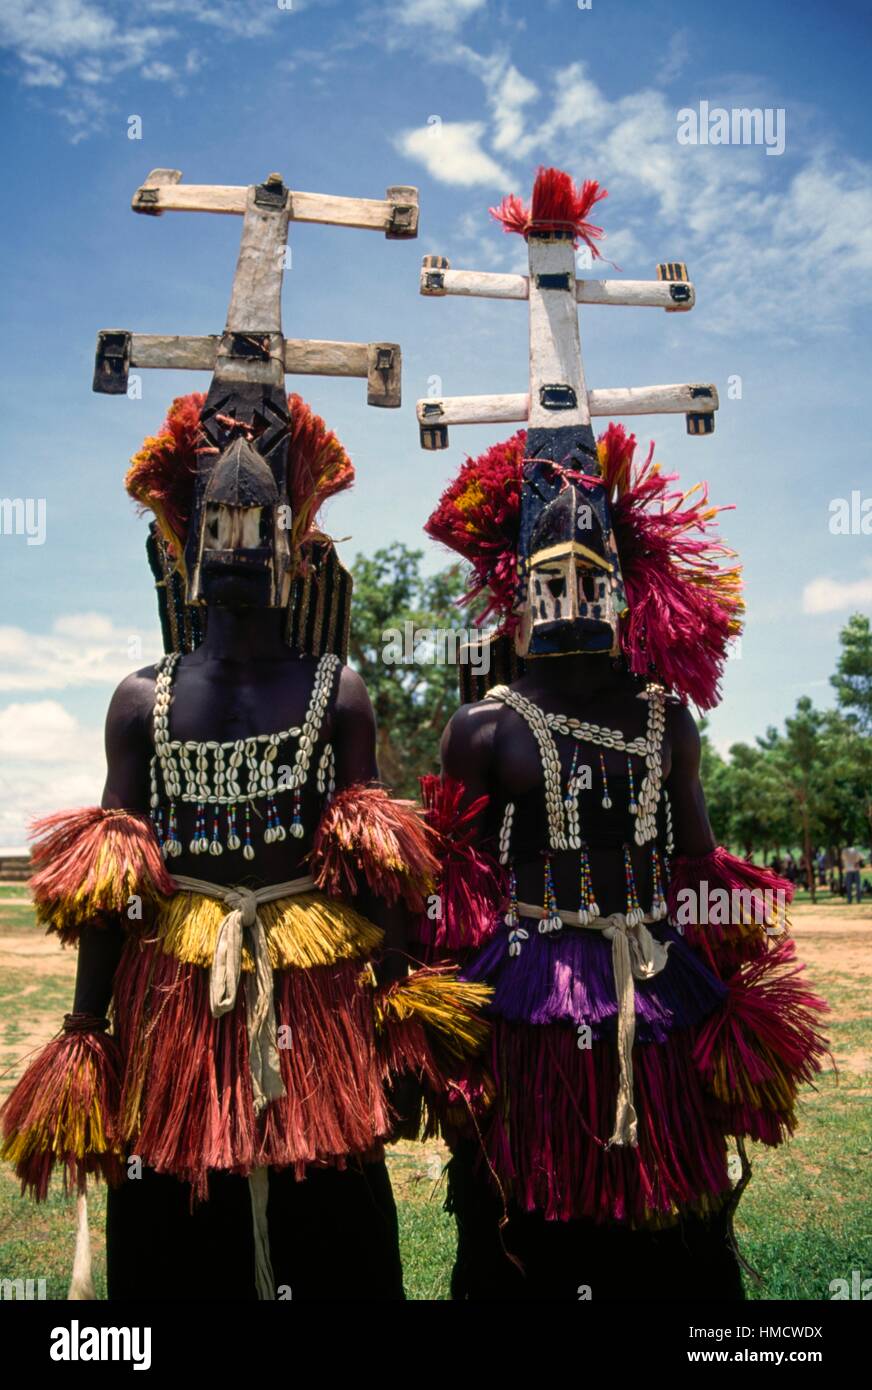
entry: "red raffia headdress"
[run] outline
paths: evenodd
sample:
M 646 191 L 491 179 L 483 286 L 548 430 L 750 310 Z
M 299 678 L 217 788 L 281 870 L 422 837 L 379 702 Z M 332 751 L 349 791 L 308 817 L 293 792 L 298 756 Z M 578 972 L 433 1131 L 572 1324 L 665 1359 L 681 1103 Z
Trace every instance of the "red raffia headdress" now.
M 594 258 L 603 258 L 595 243 L 603 237 L 603 229 L 588 222 L 586 217 L 595 204 L 607 196 L 607 190 L 601 188 L 596 180 L 586 180 L 579 188 L 568 173 L 555 168 L 539 168 L 534 185 L 531 203 L 528 208 L 517 195 L 506 195 L 498 207 L 489 209 L 492 216 L 502 224 L 505 231 L 522 235 L 526 240 L 530 234 L 571 231 L 575 248 L 581 240 L 588 246 Z
M 612 423 L 597 440 L 601 478 L 566 473 L 566 480 L 604 486 L 607 492 L 629 610 L 620 627 L 621 647 L 631 670 L 638 675 L 654 674 L 674 692 L 705 710 L 718 703 L 720 677 L 730 641 L 741 632 L 741 566 L 723 563 L 735 556 L 717 537 L 712 523 L 723 508 L 710 505 L 706 484 L 699 484 L 687 492 L 671 487 L 678 475 L 664 474 L 653 460 L 653 443 L 643 464 L 634 466 L 636 437 Z M 482 596 L 487 600 L 478 621 L 497 616 L 503 633 L 511 633 L 517 624 L 514 608 L 517 590 L 517 548 L 526 431 L 519 431 L 510 439 L 465 462 L 456 480 L 447 488 L 424 528 L 428 535 L 460 554 L 472 567 L 472 581 L 465 603 Z
M 172 556 L 180 570 L 184 569 L 183 552 L 193 503 L 195 479 L 201 455 L 212 452 L 199 425 L 206 394 L 192 393 L 174 399 L 159 433 L 147 438 L 133 457 L 124 482 L 128 493 L 143 509 L 152 511 Z M 293 393 L 288 396 L 291 424 L 288 452 L 288 503 L 291 509 L 290 549 L 297 556 L 304 543 L 318 535 L 317 514 L 326 499 L 352 486 L 355 468 L 337 437 L 299 395 Z

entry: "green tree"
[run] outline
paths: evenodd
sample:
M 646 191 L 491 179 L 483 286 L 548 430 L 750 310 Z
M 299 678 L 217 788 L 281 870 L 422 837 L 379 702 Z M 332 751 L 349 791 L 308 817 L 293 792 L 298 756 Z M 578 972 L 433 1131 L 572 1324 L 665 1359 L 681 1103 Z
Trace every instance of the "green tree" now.
M 454 565 L 432 576 L 421 575 L 422 552 L 396 543 L 368 557 L 358 555 L 352 567 L 354 586 L 349 658 L 367 684 L 378 724 L 377 751 L 381 778 L 399 795 L 416 796 L 420 774 L 437 770 L 439 741 L 444 726 L 459 703 L 456 663 L 443 660 L 439 645 L 420 637 L 420 633 L 454 633 L 470 625 L 468 612 L 457 604 L 465 589 L 461 565 Z M 450 643 L 444 654 L 451 656 Z
M 701 744 L 700 777 L 705 796 L 707 809 L 714 836 L 719 843 L 728 844 L 730 839 L 729 826 L 731 795 L 729 784 L 729 765 L 713 745 L 708 733 L 708 719 L 704 717 L 698 721 Z
M 836 671 L 830 680 L 836 691 L 839 708 L 851 718 L 862 735 L 872 736 L 872 628 L 869 617 L 861 614 L 853 614 L 840 634 L 841 649 Z
M 842 772 L 856 789 L 851 805 L 862 807 L 863 829 L 855 831 L 857 838 L 872 842 L 872 625 L 868 616 L 854 613 L 840 634 L 841 649 L 835 674 L 830 679 L 836 691 L 838 707 L 844 717 L 838 742 Z
M 784 782 L 772 750 L 765 740 L 758 740 L 756 746 L 743 743 L 734 744 L 730 749 L 730 756 L 723 779 L 723 795 L 728 805 L 728 842 L 737 844 L 748 857 L 757 850 L 766 861 L 771 851 L 790 839 L 790 803 L 785 791 Z
M 853 723 L 836 710 L 825 713 L 823 727 L 823 748 L 827 774 L 825 791 L 821 799 L 820 815 L 825 844 L 837 868 L 841 885 L 841 851 L 846 845 L 867 840 L 869 830 L 868 807 L 872 770 L 869 765 L 871 741 L 859 734 Z
M 826 761 L 826 716 L 820 711 L 815 709 L 810 698 L 806 696 L 798 700 L 794 716 L 785 720 L 785 734 L 772 743 L 771 751 L 793 805 L 794 816 L 812 901 L 816 900 L 813 854 L 814 846 L 822 835 L 829 794 L 830 773 Z

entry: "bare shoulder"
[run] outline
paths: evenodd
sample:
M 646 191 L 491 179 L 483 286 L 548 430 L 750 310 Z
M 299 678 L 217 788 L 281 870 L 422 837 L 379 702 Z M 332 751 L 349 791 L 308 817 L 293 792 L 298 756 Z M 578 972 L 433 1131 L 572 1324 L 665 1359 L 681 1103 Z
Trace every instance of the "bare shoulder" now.
M 484 700 L 460 706 L 448 723 L 443 734 L 441 750 L 443 768 L 452 775 L 459 775 L 465 768 L 474 767 L 480 771 L 488 764 L 492 756 L 497 733 L 501 720 L 505 714 L 505 707 L 495 701 Z
M 157 666 L 150 665 L 128 675 L 118 685 L 111 698 L 106 721 L 107 738 L 113 732 L 147 731 L 153 710 Z
M 342 714 L 351 714 L 372 713 L 372 706 L 366 684 L 360 674 L 348 665 L 342 665 L 339 670 L 337 681 L 335 702 L 337 710 Z
M 673 700 L 667 700 L 665 708 L 665 729 L 671 752 L 673 766 L 678 765 L 684 768 L 699 765 L 701 750 L 701 741 L 698 726 L 687 705 Z

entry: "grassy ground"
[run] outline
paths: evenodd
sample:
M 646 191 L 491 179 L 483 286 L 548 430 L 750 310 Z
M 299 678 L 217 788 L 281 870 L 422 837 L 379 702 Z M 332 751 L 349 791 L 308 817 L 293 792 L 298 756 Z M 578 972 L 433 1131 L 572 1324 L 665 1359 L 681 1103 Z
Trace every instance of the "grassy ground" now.
M 744 1254 L 762 1281 L 747 1280 L 749 1296 L 758 1299 L 826 1299 L 831 1281 L 860 1271 L 863 1278 L 872 1277 L 872 1215 L 867 1197 L 872 1138 L 872 905 L 850 907 L 824 893 L 816 908 L 802 903 L 795 909 L 794 925 L 799 955 L 808 962 L 811 978 L 832 1006 L 827 1028 L 835 1062 L 803 1095 L 799 1130 L 792 1143 L 775 1152 L 752 1146 L 753 1179 L 740 1205 L 736 1228 Z M 0 889 L 0 1095 L 5 1094 L 22 1069 L 24 1058 L 53 1034 L 69 1004 L 76 957 L 37 931 L 22 888 Z M 411 1299 L 446 1299 L 454 1244 L 453 1221 L 443 1212 L 445 1152 L 437 1144 L 400 1143 L 390 1151 L 389 1162 L 399 1208 L 407 1290 Z M 41 1208 L 22 1198 L 7 1166 L 0 1168 L 0 1277 L 46 1278 L 48 1297 L 65 1297 L 74 1244 L 75 1209 L 58 1191 Z M 101 1233 L 104 1210 L 103 1190 L 94 1187 L 88 1195 L 98 1297 L 105 1294 L 105 1269 Z

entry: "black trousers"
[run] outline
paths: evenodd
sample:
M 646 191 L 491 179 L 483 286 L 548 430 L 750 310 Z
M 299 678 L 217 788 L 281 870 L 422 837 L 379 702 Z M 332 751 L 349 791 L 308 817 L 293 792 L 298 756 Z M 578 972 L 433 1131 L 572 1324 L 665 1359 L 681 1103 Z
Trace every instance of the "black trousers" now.
M 503 1207 L 486 1172 L 477 1163 L 477 1147 L 465 1144 L 460 1146 L 448 1165 L 448 1209 L 456 1215 L 459 1248 L 452 1278 L 452 1298 L 459 1300 L 601 1301 L 622 1300 L 742 1300 L 744 1295 L 739 1264 L 730 1242 L 726 1210 L 711 1218 L 685 1218 L 679 1225 L 659 1231 L 631 1230 L 612 1225 L 601 1226 L 585 1220 L 546 1221 L 540 1212 L 526 1213 L 509 1203 L 507 1224 L 500 1230 Z
M 227 1174 L 211 1175 L 208 1200 L 191 1205 L 189 1185 L 146 1168 L 141 1179 L 129 1179 L 108 1193 L 106 1230 L 108 1299 L 113 1300 L 251 1300 L 256 1299 L 252 1210 L 247 1179 Z M 278 1298 L 322 1301 L 403 1299 L 396 1209 L 386 1166 L 381 1162 L 336 1169 L 312 1169 L 300 1182 L 288 1171 L 270 1170 L 267 1214 L 272 1266 Z

